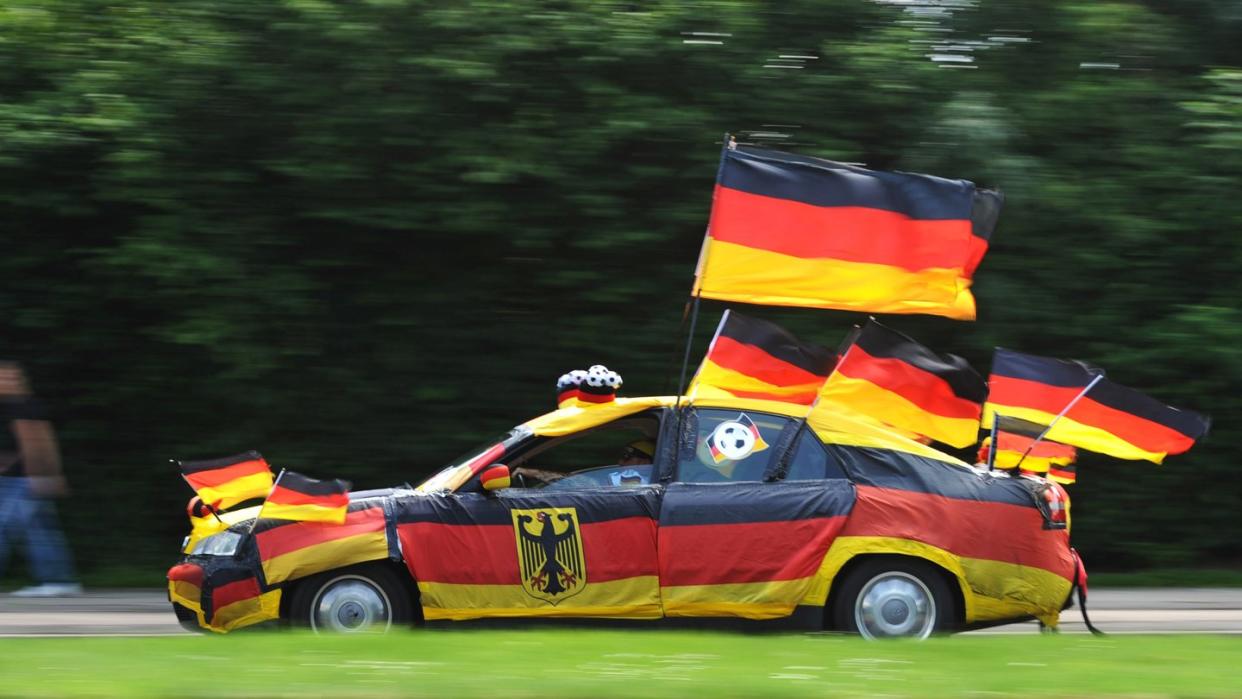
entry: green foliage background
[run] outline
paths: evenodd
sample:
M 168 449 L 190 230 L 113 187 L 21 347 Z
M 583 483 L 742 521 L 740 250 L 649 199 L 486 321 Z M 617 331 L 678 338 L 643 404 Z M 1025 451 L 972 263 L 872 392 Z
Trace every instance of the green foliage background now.
M 0 11 L 0 214 L 5 254 L 0 257 L 0 355 L 25 360 L 37 390 L 54 406 L 74 495 L 62 509 L 81 566 L 89 571 L 125 560 L 149 565 L 156 585 L 184 532 L 186 489 L 167 459 L 212 457 L 255 448 L 279 466 L 370 487 L 415 480 L 476 442 L 553 406 L 553 381 L 566 370 L 601 362 L 623 373 L 628 395 L 672 392 L 681 350 L 680 322 L 708 212 L 721 136 L 876 167 L 967 178 L 1005 191 L 1008 203 L 976 281 L 980 321 L 970 324 L 929 317 L 888 317 L 885 321 L 938 349 L 966 355 L 985 374 L 993 345 L 1094 362 L 1122 383 L 1215 417 L 1212 438 L 1161 467 L 1085 455 L 1074 495 L 1075 539 L 1090 567 L 1240 564 L 1242 493 L 1235 476 L 1242 380 L 1239 225 L 1242 221 L 1242 2 L 1201 0 L 914 2 L 850 0 L 436 3 L 407 0 L 178 0 L 8 0 Z M 796 309 L 748 308 L 810 339 L 834 345 L 860 315 Z M 696 359 L 723 306 L 708 302 L 699 325 Z

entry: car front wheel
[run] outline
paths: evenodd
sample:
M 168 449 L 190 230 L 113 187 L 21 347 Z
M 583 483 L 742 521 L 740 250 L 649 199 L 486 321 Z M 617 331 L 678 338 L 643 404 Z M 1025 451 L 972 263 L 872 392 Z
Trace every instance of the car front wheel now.
M 933 633 L 949 631 L 955 618 L 954 599 L 944 578 L 928 564 L 918 560 L 887 557 L 864 561 L 849 572 L 834 596 L 833 617 L 835 628 L 859 634 L 868 639 L 901 638 L 925 639 Z
M 412 603 L 408 588 L 395 572 L 381 564 L 367 564 L 318 574 L 303 581 L 295 588 L 289 606 L 289 620 L 294 626 L 306 627 L 321 633 L 380 633 L 409 624 L 412 617 Z

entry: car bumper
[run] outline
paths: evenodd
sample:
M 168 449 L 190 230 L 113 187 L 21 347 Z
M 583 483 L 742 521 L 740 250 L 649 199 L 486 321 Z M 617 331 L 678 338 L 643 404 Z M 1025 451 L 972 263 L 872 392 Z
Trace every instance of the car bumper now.
M 173 604 L 183 609 L 177 612 L 184 625 L 192 614 L 200 628 L 221 633 L 279 618 L 281 589 L 264 590 L 256 571 L 232 560 L 209 557 L 191 557 L 168 570 L 168 597 Z

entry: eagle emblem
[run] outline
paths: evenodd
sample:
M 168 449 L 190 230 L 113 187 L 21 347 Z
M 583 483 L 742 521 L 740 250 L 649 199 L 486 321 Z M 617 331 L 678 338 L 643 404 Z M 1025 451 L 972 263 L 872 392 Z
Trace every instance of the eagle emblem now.
M 586 569 L 576 508 L 542 508 L 512 511 L 522 588 L 530 595 L 554 605 L 582 591 L 586 584 Z

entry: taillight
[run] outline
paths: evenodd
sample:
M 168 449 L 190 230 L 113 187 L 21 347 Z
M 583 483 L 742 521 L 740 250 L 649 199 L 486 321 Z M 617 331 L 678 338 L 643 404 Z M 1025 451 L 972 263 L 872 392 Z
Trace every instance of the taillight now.
M 1044 510 L 1046 529 L 1068 529 L 1068 496 L 1060 485 L 1054 482 L 1048 482 L 1047 487 L 1042 492 L 1042 497 L 1045 505 Z

